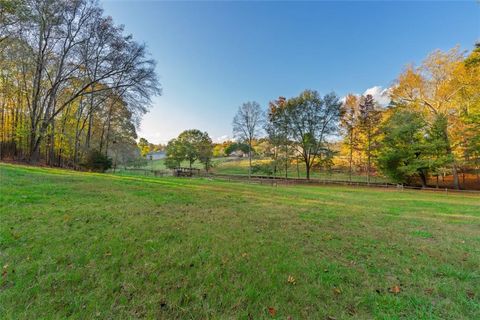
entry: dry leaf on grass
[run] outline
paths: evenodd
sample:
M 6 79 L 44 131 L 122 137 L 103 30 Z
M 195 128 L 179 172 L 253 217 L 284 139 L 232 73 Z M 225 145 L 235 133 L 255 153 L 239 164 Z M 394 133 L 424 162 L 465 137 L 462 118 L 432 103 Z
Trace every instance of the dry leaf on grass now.
M 2 276 L 6 276 L 8 272 L 7 270 L 9 266 L 10 265 L 6 264 L 3 266 Z
M 289 284 L 295 285 L 296 283 L 296 281 L 294 277 L 290 275 L 289 274 L 287 281 Z
M 392 287 L 389 290 L 390 293 L 396 294 L 400 293 L 401 290 L 399 286 L 397 285 Z
M 473 291 L 469 290 L 467 290 L 466 295 L 467 293 L 467 297 L 470 299 L 473 299 L 475 297 L 475 293 Z
M 268 311 L 271 316 L 273 317 L 275 316 L 277 312 L 275 308 L 273 307 L 268 307 Z

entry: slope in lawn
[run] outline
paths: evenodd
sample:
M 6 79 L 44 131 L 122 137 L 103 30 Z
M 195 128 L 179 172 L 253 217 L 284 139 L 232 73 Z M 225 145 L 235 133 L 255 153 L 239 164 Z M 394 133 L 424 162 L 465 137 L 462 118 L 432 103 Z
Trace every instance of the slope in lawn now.
M 351 318 L 480 318 L 480 197 L 472 196 L 327 187 L 273 187 L 197 179 L 153 178 L 91 174 L 59 170 L 0 165 L 0 260 L 2 271 L 0 282 L 0 319 L 60 318 L 273 318 Z

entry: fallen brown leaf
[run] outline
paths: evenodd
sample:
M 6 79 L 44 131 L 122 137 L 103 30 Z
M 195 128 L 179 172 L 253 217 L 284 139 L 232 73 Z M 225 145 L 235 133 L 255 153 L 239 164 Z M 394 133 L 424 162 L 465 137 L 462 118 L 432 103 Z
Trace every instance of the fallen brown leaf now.
M 475 293 L 473 291 L 469 290 L 467 290 L 466 295 L 467 293 L 467 297 L 470 299 L 473 299 L 475 297 Z
M 400 293 L 401 290 L 399 286 L 397 285 L 392 287 L 389 290 L 390 293 L 396 294 Z
M 275 308 L 273 307 L 268 307 L 268 311 L 271 316 L 273 317 L 275 316 L 277 312 Z
M 6 263 L 3 267 L 2 272 L 2 276 L 6 276 L 8 272 L 7 270 L 8 270 L 9 265 L 7 264 Z

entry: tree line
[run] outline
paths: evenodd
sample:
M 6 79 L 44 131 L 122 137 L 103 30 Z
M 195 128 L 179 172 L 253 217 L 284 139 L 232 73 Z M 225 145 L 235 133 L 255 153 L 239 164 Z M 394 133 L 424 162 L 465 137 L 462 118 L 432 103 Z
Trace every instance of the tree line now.
M 142 117 L 147 111 L 153 96 L 160 94 L 160 88 L 155 71 L 155 62 L 149 58 L 145 46 L 138 43 L 109 17 L 105 15 L 96 0 L 1 0 L 0 57 L 0 158 L 11 158 L 33 162 L 44 161 L 49 165 L 77 167 L 94 155 L 113 157 L 118 160 L 137 156 L 136 129 Z
M 428 183 L 428 178 L 434 176 L 438 180 L 440 176 L 451 175 L 455 189 L 462 185 L 458 173 L 476 173 L 476 180 L 480 183 L 479 171 L 480 163 L 480 43 L 468 55 L 456 48 L 446 52 L 436 51 L 430 54 L 420 66 L 408 66 L 398 77 L 389 90 L 390 103 L 387 107 L 379 105 L 372 95 L 360 95 L 349 94 L 341 101 L 335 92 L 322 96 L 315 90 L 306 90 L 293 98 L 280 97 L 270 102 L 266 112 L 257 102 L 248 102 L 239 107 L 233 121 L 233 132 L 237 139 L 249 146 L 248 153 L 250 164 L 249 175 L 252 171 L 253 142 L 261 138 L 266 139 L 269 143 L 272 173 L 276 176 L 277 170 L 283 167 L 286 176 L 292 160 L 304 162 L 307 180 L 311 175 L 312 168 L 332 166 L 335 158 L 336 165 L 347 170 L 351 179 L 353 174 L 360 173 L 365 174 L 368 183 L 372 173 L 380 172 L 389 177 L 395 182 L 409 184 L 419 181 L 425 187 Z
M 276 175 L 282 170 L 288 178 L 289 166 L 295 163 L 303 162 L 307 180 L 311 177 L 312 169 L 337 167 L 347 172 L 351 181 L 354 174 L 364 174 L 368 184 L 374 174 L 380 173 L 399 183 L 428 185 L 430 177 L 435 177 L 437 187 L 439 177 L 452 176 L 454 188 L 461 188 L 460 174 L 475 173 L 477 182 L 480 183 L 480 45 L 478 45 L 468 55 L 456 48 L 446 52 L 436 51 L 429 55 L 420 66 L 407 66 L 388 90 L 390 104 L 381 106 L 370 94 L 362 95 L 349 94 L 341 100 L 334 92 L 322 96 L 316 90 L 305 90 L 297 96 L 289 98 L 280 97 L 271 101 L 265 111 L 256 101 L 246 102 L 239 107 L 232 121 L 233 132 L 237 142 L 213 145 L 207 133 L 196 130 L 188 130 L 169 142 L 166 148 L 168 167 L 179 166 L 182 161 L 188 161 L 190 166 L 197 160 L 203 161 L 208 171 L 213 155 L 228 154 L 237 149 L 247 154 L 249 161 L 249 175 L 256 169 L 251 160 L 261 144 L 263 157 L 271 158 L 267 168 L 263 168 L 264 173 Z M 205 157 L 200 150 L 208 150 Z

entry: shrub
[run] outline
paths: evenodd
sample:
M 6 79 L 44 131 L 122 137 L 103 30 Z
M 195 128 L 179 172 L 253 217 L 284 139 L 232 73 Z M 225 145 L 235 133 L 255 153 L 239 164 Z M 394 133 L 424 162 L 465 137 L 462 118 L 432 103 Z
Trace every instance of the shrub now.
M 252 173 L 255 174 L 265 175 L 272 176 L 273 174 L 273 168 L 271 164 L 266 164 L 262 163 L 260 164 L 256 164 L 252 166 Z
M 86 156 L 84 163 L 82 164 L 84 168 L 90 171 L 100 172 L 104 172 L 112 167 L 112 159 L 95 149 L 89 151 Z

